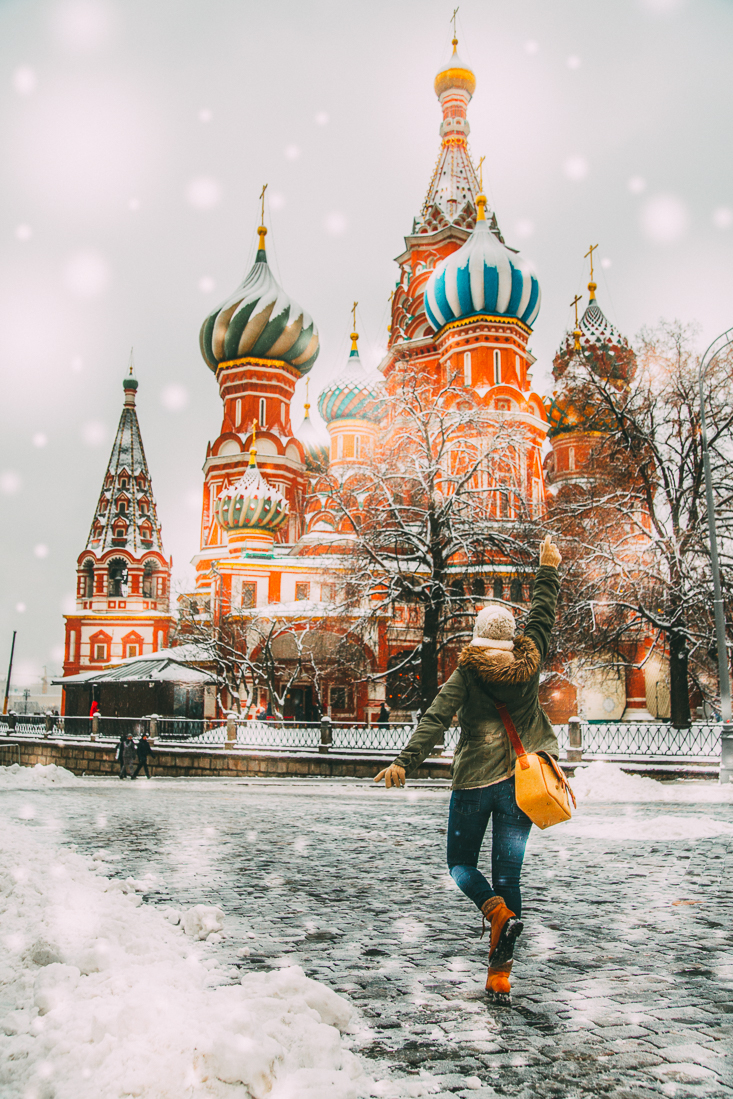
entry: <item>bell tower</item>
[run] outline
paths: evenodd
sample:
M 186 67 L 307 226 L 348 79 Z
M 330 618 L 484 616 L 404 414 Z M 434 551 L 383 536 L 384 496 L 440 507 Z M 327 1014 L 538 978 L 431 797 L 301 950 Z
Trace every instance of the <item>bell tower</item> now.
M 123 379 L 124 400 L 122 412 L 85 548 L 77 560 L 76 612 L 65 616 L 65 640 L 64 677 L 152 653 L 167 646 L 172 620 L 170 612 L 170 580 L 172 560 L 165 557 L 151 478 L 144 451 L 136 409 L 137 380 L 131 363 L 129 375 Z

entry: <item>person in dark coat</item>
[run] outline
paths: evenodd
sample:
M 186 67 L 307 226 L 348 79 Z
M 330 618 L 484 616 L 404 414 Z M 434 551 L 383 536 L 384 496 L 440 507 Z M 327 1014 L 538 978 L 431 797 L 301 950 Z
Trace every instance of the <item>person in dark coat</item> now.
M 382 703 L 376 723 L 379 728 L 386 728 L 389 724 L 389 718 L 390 712 L 385 703 Z
M 520 876 L 532 820 L 516 805 L 514 773 L 517 759 L 495 701 L 506 706 L 527 752 L 544 752 L 557 759 L 560 752 L 552 724 L 539 703 L 540 670 L 548 652 L 560 585 L 558 569 L 562 556 L 548 535 L 541 546 L 530 612 L 522 635 L 515 635 L 515 621 L 509 609 L 498 603 L 484 608 L 477 617 L 472 641 L 461 651 L 457 667 L 418 723 L 412 737 L 391 765 L 376 776 L 375 782 L 384 779 L 386 786 L 403 787 L 406 776 L 417 771 L 458 712 L 462 729 L 452 768 L 452 794 L 449 811 L 447 855 L 451 877 L 492 926 L 486 990 L 497 1003 L 509 1003 L 514 942 L 522 930 Z M 490 820 L 492 824 L 492 882 L 478 868 L 479 851 Z
M 124 779 L 127 775 L 131 775 L 137 759 L 137 755 L 133 739 L 131 734 L 127 734 L 121 749 L 120 758 L 120 779 Z
M 137 744 L 136 751 L 138 763 L 132 779 L 135 780 L 143 767 L 148 780 L 151 777 L 148 765 L 148 758 L 152 753 L 152 749 L 147 732 L 143 732 Z

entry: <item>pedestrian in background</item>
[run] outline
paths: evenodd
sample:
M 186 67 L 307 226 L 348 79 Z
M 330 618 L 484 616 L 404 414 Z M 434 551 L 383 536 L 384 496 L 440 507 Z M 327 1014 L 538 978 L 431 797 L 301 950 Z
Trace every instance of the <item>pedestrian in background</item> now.
M 152 747 L 149 740 L 147 732 L 143 732 L 139 740 L 136 748 L 137 766 L 131 779 L 135 780 L 143 767 L 148 780 L 151 777 L 148 765 L 148 759 L 152 752 Z
M 385 703 L 382 703 L 376 723 L 379 728 L 386 728 L 389 724 L 389 718 L 390 712 Z
M 547 655 L 560 584 L 557 568 L 562 556 L 548 535 L 540 547 L 540 567 L 536 575 L 531 606 L 524 633 L 516 636 L 514 614 L 502 604 L 490 604 L 477 614 L 472 642 L 464 647 L 455 670 L 419 722 L 410 740 L 392 764 L 375 777 L 377 783 L 384 777 L 386 786 L 403 786 L 406 775 L 417 770 L 458 713 L 461 731 L 452 769 L 453 789 L 449 810 L 447 857 L 451 877 L 490 923 L 489 965 L 486 989 L 494 1002 L 509 1004 L 514 944 L 522 931 L 520 877 L 531 820 L 516 804 L 514 771 L 517 759 L 493 699 L 506 706 L 527 752 L 544 752 L 559 758 L 559 748 L 551 723 L 539 704 L 540 666 Z M 481 846 L 490 818 L 492 823 L 491 884 L 477 867 Z
M 127 734 L 122 745 L 120 755 L 120 771 L 119 775 L 120 779 L 124 779 L 127 775 L 131 775 L 137 761 L 137 755 L 133 739 L 131 734 Z

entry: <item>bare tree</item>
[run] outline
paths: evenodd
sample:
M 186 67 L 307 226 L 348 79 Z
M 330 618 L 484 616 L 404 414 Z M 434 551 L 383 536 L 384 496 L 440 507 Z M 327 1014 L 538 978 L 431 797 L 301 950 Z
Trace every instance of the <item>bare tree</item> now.
M 669 658 L 671 722 L 682 728 L 690 723 L 690 680 L 707 698 L 714 698 L 712 590 L 700 429 L 697 356 L 693 350 L 694 328 L 662 322 L 657 329 L 640 333 L 637 374 L 619 374 L 617 363 L 600 353 L 576 352 L 572 376 L 563 388 L 563 409 L 568 413 L 566 429 L 594 439 L 581 480 L 562 487 L 552 503 L 552 521 L 562 529 L 568 572 L 559 638 L 566 652 L 592 661 L 602 652 L 614 654 L 620 665 L 632 658 L 637 642 L 652 640 Z M 707 375 L 709 439 L 722 548 L 724 592 L 729 608 L 731 600 L 733 525 L 731 358 L 720 357 Z
M 529 487 L 539 448 L 516 419 L 485 409 L 472 391 L 448 383 L 441 388 L 426 384 L 405 372 L 396 383 L 393 379 L 382 443 L 374 456 L 339 482 L 333 477 L 330 492 L 351 532 L 346 563 L 346 606 L 362 608 L 361 630 L 379 618 L 392 621 L 395 608 L 402 608 L 404 649 L 390 672 L 419 670 L 419 701 L 424 710 L 438 691 L 442 655 L 469 636 L 470 619 L 477 599 L 493 594 L 491 566 L 521 578 L 534 559 L 534 531 L 539 500 Z

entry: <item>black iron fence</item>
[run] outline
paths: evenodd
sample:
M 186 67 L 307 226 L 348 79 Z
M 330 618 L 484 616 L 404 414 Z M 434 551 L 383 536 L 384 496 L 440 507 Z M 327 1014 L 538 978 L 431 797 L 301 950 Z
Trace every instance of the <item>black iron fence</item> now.
M 326 719 L 316 722 L 246 720 L 238 715 L 216 720 L 149 716 L 136 718 L 35 715 L 7 715 L 0 718 L 0 735 L 118 741 L 123 736 L 131 735 L 136 741 L 145 731 L 154 742 L 196 748 L 226 747 L 244 750 L 334 752 L 352 754 L 396 755 L 409 739 L 414 728 L 412 724 L 369 725 L 351 722 L 337 722 Z M 570 759 L 615 758 L 653 758 L 716 760 L 721 752 L 721 723 L 696 723 L 685 729 L 677 729 L 668 724 L 651 722 L 599 724 L 575 721 L 569 724 L 555 726 L 562 755 Z M 450 726 L 436 752 L 452 757 L 460 735 L 460 727 Z

